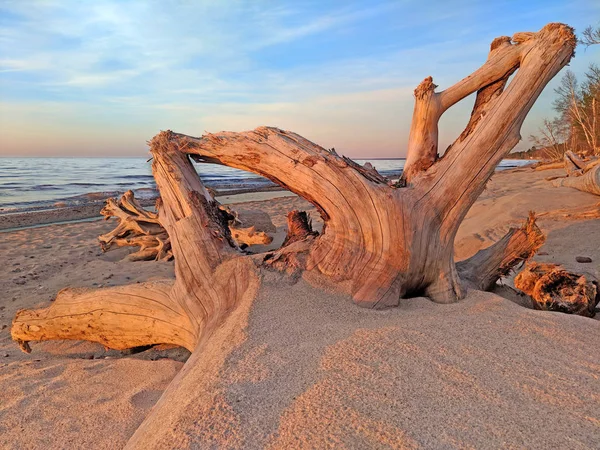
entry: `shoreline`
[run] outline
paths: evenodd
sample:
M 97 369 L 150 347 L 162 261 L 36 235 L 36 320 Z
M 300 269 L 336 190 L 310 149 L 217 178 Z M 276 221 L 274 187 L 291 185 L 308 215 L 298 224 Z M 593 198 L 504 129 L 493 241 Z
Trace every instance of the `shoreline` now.
M 60 224 L 76 223 L 104 219 L 100 212 L 104 206 L 107 199 L 78 206 L 47 208 L 36 210 L 22 211 L 0 214 L 0 233 Z M 237 203 L 244 203 L 254 201 L 263 201 L 286 196 L 296 196 L 291 192 L 278 187 L 278 189 L 267 188 L 250 190 L 242 189 L 218 193 L 216 197 L 222 204 Z M 143 207 L 153 209 L 155 204 L 155 198 L 151 199 L 139 199 L 139 202 Z
M 6 210 L 0 207 L 0 233 L 35 227 L 60 223 L 74 223 L 94 219 L 101 219 L 100 211 L 104 206 L 108 198 L 118 198 L 124 193 L 107 192 L 103 193 L 83 194 L 77 197 L 79 202 L 82 197 L 87 195 L 89 199 L 87 202 L 68 205 L 62 200 L 52 204 L 31 206 L 13 210 Z M 256 186 L 235 189 L 216 191 L 216 198 L 223 204 L 268 200 L 276 197 L 295 195 L 279 186 Z M 143 207 L 154 207 L 158 192 L 154 195 L 148 196 L 136 196 L 136 198 Z M 511 167 L 498 167 L 495 173 L 518 171 L 529 167 L 538 161 L 532 161 L 528 164 L 518 165 Z

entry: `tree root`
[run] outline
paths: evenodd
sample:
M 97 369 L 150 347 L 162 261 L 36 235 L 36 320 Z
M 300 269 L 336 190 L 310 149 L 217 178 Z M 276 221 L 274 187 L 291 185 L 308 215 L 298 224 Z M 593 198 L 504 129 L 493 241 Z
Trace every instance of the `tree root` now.
M 499 279 L 507 275 L 519 265 L 531 259 L 544 243 L 546 238 L 537 225 L 534 213 L 530 213 L 528 220 L 521 228 L 511 228 L 503 238 L 491 246 L 481 250 L 472 257 L 457 263 L 457 269 L 460 277 L 468 283 L 473 288 L 487 291 L 491 290 Z
M 167 232 L 161 224 L 157 214 L 143 208 L 135 198 L 134 194 L 130 189 L 118 200 L 109 198 L 101 212 L 107 221 L 110 217 L 116 217 L 119 221 L 117 227 L 110 232 L 98 237 L 103 253 L 114 247 L 122 247 L 127 246 L 140 247 L 138 251 L 130 254 L 127 258 L 132 261 L 151 260 L 169 260 L 173 258 L 170 239 Z M 240 248 L 245 248 L 251 245 L 260 244 L 269 244 L 273 238 L 263 231 L 256 231 L 256 227 L 241 227 L 241 223 L 236 212 L 225 206 L 218 204 L 229 225 L 231 236 Z

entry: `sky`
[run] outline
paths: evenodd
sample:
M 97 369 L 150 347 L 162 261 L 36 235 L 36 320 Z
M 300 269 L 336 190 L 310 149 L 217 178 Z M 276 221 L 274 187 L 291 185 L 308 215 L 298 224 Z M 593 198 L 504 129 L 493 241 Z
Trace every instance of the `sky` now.
M 374 1 L 291 1 L 167 0 L 147 1 L 69 0 L 0 0 L 0 156 L 147 156 L 146 141 L 161 130 L 168 129 L 195 136 L 223 130 L 242 131 L 266 124 L 293 131 L 319 144 L 354 158 L 405 157 L 413 105 L 413 90 L 425 76 L 432 75 L 439 91 L 468 75 L 484 62 L 493 38 L 521 31 L 536 31 L 549 22 L 564 22 L 581 31 L 588 25 L 600 25 L 600 0 Z M 440 149 L 446 148 L 459 134 L 469 118 L 473 95 L 445 113 L 440 124 Z M 560 77 L 560 73 L 543 93 L 525 122 L 517 150 L 531 147 L 528 138 L 546 117 L 552 116 L 553 89 Z M 569 68 L 581 76 L 591 62 L 600 62 L 600 46 L 579 49 Z

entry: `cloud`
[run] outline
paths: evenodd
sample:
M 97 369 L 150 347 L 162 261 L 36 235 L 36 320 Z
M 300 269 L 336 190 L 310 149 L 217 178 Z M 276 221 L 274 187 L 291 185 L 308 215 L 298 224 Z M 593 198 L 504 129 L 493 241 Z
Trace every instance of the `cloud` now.
M 405 1 L 358 2 L 278 1 L 197 1 L 167 0 L 158 2 L 97 0 L 90 2 L 72 0 L 36 2 L 21 0 L 0 5 L 0 131 L 4 132 L 0 153 L 40 152 L 40 146 L 28 142 L 27 129 L 45 129 L 49 149 L 55 152 L 87 151 L 101 142 L 106 152 L 144 152 L 144 142 L 162 127 L 196 134 L 209 130 L 250 128 L 267 123 L 294 129 L 321 143 L 347 149 L 352 155 L 365 156 L 365 152 L 397 155 L 404 151 L 412 109 L 412 88 L 430 74 L 442 89 L 472 72 L 486 59 L 489 42 L 498 35 L 536 28 L 559 17 L 585 25 L 597 7 L 575 0 L 575 8 L 557 1 L 524 3 L 508 0 L 489 5 L 458 2 L 421 3 Z M 460 106 L 442 121 L 442 146 L 467 122 L 469 104 Z M 528 135 L 549 112 L 549 88 L 533 110 L 523 135 Z M 575 61 L 572 66 L 582 68 L 599 53 L 592 48 Z

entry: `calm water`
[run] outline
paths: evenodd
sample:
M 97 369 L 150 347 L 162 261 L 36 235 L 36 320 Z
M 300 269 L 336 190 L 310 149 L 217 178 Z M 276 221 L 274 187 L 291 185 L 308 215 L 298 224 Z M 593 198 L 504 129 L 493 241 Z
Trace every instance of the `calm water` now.
M 131 188 L 139 198 L 156 196 L 156 188 L 151 172 L 150 164 L 146 158 L 0 158 L 0 213 L 24 209 L 49 207 L 58 202 L 74 205 L 87 203 L 91 201 L 117 195 Z M 272 182 L 252 173 L 213 164 L 194 164 L 205 185 L 219 190 L 248 189 L 273 186 Z M 405 163 L 405 159 L 369 160 L 382 175 L 395 178 L 399 176 Z M 501 163 L 500 168 L 516 167 L 532 161 L 505 160 Z M 357 160 L 361 165 L 368 160 Z

